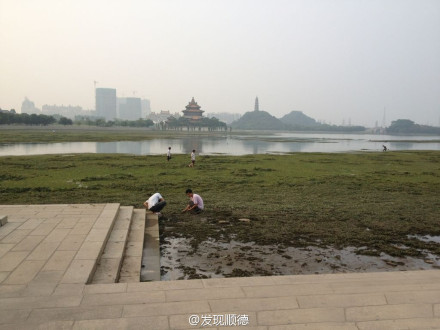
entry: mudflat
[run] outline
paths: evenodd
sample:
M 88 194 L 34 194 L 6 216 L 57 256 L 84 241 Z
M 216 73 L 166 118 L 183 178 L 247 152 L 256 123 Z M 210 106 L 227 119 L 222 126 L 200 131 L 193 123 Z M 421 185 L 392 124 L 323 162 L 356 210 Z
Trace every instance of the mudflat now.
M 440 151 L 410 151 L 405 152 L 357 153 L 299 153 L 284 155 L 216 156 L 198 156 L 195 168 L 188 168 L 189 155 L 175 155 L 169 163 L 164 156 L 140 156 L 104 154 L 90 154 L 0 157 L 1 204 L 116 203 L 138 207 L 154 192 L 160 192 L 168 202 L 161 220 L 161 237 L 163 256 L 169 260 L 181 260 L 163 265 L 163 277 L 179 269 L 178 279 L 217 276 L 238 276 L 349 271 L 366 271 L 379 268 L 368 257 L 380 259 L 384 268 L 423 269 L 439 267 L 440 245 L 436 240 L 440 234 Z M 180 214 L 187 201 L 185 192 L 188 187 L 203 197 L 207 209 L 200 215 Z M 200 263 L 189 261 L 188 256 L 198 256 Z
M 125 141 L 139 141 L 148 140 L 156 138 L 177 138 L 181 136 L 188 136 L 188 132 L 182 131 L 167 130 L 163 131 L 150 128 L 122 127 L 112 127 L 80 126 L 76 125 L 70 126 L 53 125 L 49 126 L 32 126 L 0 125 L 0 141 L 3 143 L 44 143 L 67 142 L 102 142 Z M 222 135 L 226 133 L 219 131 L 214 132 L 200 131 L 202 132 L 194 131 L 189 134 L 199 136 L 217 134 L 215 135 Z

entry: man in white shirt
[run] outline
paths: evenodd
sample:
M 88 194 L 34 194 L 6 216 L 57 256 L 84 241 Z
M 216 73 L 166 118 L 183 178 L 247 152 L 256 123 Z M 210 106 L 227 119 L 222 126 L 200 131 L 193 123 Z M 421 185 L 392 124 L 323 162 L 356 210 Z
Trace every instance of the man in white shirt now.
M 204 206 L 203 199 L 198 194 L 194 194 L 191 189 L 187 189 L 186 191 L 186 195 L 190 198 L 190 200 L 188 204 L 184 210 L 181 212 L 184 213 L 189 211 L 197 214 L 202 212 L 204 208 Z
M 165 207 L 166 203 L 166 202 L 160 193 L 155 193 L 147 200 L 142 204 L 149 210 L 156 213 L 160 214 L 159 212 Z

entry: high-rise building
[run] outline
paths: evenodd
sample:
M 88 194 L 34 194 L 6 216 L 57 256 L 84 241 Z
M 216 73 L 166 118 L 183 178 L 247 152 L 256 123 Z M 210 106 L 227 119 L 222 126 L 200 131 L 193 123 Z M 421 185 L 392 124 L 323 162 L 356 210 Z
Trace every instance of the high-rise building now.
M 108 120 L 114 120 L 117 116 L 117 106 L 116 89 L 108 88 L 96 88 L 95 93 L 96 91 L 96 113 L 98 117 L 102 117 Z
M 141 118 L 142 118 L 142 111 L 141 100 L 140 98 L 132 97 L 128 97 L 126 98 L 119 98 L 117 99 L 118 103 L 118 118 L 126 120 L 137 120 Z
M 146 118 L 151 112 L 150 100 L 146 99 L 142 99 L 141 101 L 142 115 L 143 118 Z
M 58 115 L 66 117 L 71 119 L 75 119 L 76 116 L 84 116 L 86 117 L 95 116 L 95 111 L 85 110 L 81 109 L 83 108 L 79 106 L 70 106 L 72 105 L 67 106 L 61 105 L 62 106 L 54 105 L 48 105 L 46 104 L 42 106 L 42 114 L 49 115 Z
M 22 103 L 21 109 L 21 113 L 34 114 L 41 114 L 41 110 L 35 107 L 35 104 L 27 98 L 25 98 L 25 99 Z

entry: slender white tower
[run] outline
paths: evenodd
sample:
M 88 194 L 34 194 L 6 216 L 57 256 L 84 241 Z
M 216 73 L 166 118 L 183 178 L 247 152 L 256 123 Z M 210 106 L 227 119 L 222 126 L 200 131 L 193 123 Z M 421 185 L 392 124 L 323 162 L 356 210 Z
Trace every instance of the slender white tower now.
M 256 97 L 255 102 L 254 111 L 259 111 L 259 104 L 258 97 Z

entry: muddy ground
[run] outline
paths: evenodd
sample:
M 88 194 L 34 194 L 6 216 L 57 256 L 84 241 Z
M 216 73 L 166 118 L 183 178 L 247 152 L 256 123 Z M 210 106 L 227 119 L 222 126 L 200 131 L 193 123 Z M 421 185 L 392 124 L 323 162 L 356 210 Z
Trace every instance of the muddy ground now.
M 298 153 L 286 155 L 199 156 L 195 168 L 188 168 L 188 155 L 177 155 L 169 162 L 162 156 L 142 156 L 98 154 L 22 156 L 0 157 L 0 204 L 114 203 L 142 208 L 142 203 L 153 193 L 160 192 L 167 202 L 161 221 L 161 238 L 163 258 L 175 263 L 173 267 L 163 263 L 164 276 L 177 268 L 180 272 L 175 277 L 262 275 L 286 273 L 349 271 L 365 271 L 379 269 L 417 269 L 421 267 L 437 267 L 440 253 L 440 243 L 416 238 L 440 236 L 440 151 L 410 151 L 379 153 Z M 185 191 L 188 187 L 203 197 L 206 206 L 203 214 L 195 216 L 180 213 L 188 201 Z M 353 251 L 350 261 L 345 256 L 345 251 Z M 359 259 L 366 265 L 358 265 Z
M 227 239 L 224 235 L 220 240 L 210 238 L 198 244 L 194 244 L 194 237 L 175 237 L 176 227 L 166 219 L 161 221 L 161 280 L 176 280 L 206 278 L 231 277 L 267 276 L 278 275 L 313 274 L 356 272 L 389 271 L 396 271 L 430 269 L 440 269 L 440 255 L 432 253 L 428 250 L 420 248 L 418 256 L 410 256 L 394 257 L 382 252 L 377 255 L 369 255 L 369 250 L 368 246 L 357 247 L 349 246 L 344 248 L 324 247 L 319 240 L 310 245 L 302 238 L 295 247 L 282 244 L 261 245 L 254 242 L 241 242 L 234 239 L 234 235 L 230 235 Z M 427 236 L 409 235 L 407 239 L 428 244 L 429 246 L 440 245 L 440 236 Z M 204 224 L 208 223 L 207 217 L 192 216 L 194 221 L 199 221 Z M 221 219 L 219 225 L 222 232 L 222 227 L 233 225 Z M 404 245 L 395 246 L 402 250 L 410 250 Z M 242 219 L 248 226 L 252 225 L 250 219 Z

